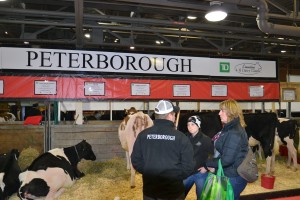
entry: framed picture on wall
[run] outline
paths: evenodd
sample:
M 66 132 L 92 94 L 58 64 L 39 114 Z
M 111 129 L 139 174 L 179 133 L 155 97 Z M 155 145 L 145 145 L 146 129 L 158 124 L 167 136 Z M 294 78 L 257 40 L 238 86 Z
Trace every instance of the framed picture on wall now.
M 148 83 L 131 83 L 131 95 L 134 96 L 150 96 L 150 84 Z
M 227 94 L 227 85 L 212 85 L 211 88 L 211 96 L 223 97 L 225 96 L 226 98 Z
M 84 82 L 84 95 L 87 96 L 89 95 L 94 96 L 104 96 L 105 94 L 105 83 L 103 82 Z
M 282 88 L 282 101 L 295 101 L 296 99 L 296 88 Z
M 34 94 L 37 95 L 56 95 L 57 93 L 57 81 L 46 80 L 40 81 L 41 80 L 38 80 L 34 81 Z
M 191 95 L 191 88 L 190 84 L 174 84 L 173 87 L 173 96 L 176 97 L 190 97 Z
M 264 87 L 263 85 L 260 85 L 256 86 L 249 86 L 249 96 L 252 97 L 263 97 L 264 95 Z
M 0 80 L 0 94 L 4 94 L 4 81 L 2 80 Z

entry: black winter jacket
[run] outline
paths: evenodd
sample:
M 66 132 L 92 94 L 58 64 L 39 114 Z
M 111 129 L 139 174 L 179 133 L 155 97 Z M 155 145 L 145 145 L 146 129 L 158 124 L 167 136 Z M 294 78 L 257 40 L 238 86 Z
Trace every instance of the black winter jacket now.
M 191 143 L 192 143 L 194 152 L 194 159 L 196 163 L 195 162 L 194 172 L 192 173 L 199 173 L 198 169 L 201 167 L 206 166 L 206 162 L 208 158 L 213 156 L 214 150 L 214 146 L 212 140 L 207 136 L 199 129 L 199 132 L 193 137 L 190 133 L 186 133 L 186 134 L 189 138 Z
M 226 123 L 221 131 L 220 137 L 215 141 L 215 149 L 221 154 L 217 158 L 209 159 L 206 164 L 209 167 L 218 168 L 218 160 L 221 159 L 221 161 L 225 176 L 230 177 L 234 177 L 238 176 L 237 168 L 246 156 L 248 149 L 248 139 L 247 134 L 244 128 L 240 124 L 240 118 L 236 118 L 228 123 Z
M 163 119 L 156 119 L 153 126 L 142 131 L 138 136 L 134 144 L 133 150 L 131 157 L 132 164 L 135 169 L 143 175 L 143 193 L 147 196 L 155 198 L 163 198 L 174 199 L 184 193 L 184 189 L 183 180 L 191 174 L 194 166 L 193 157 L 193 149 L 188 137 L 181 132 L 176 130 L 173 122 Z

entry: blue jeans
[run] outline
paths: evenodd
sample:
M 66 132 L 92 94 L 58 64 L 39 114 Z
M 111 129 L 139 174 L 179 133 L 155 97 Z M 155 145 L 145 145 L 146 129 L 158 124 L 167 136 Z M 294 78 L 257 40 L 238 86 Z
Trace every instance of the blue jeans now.
M 190 176 L 183 181 L 183 183 L 185 187 L 185 195 L 187 196 L 190 190 L 194 184 L 195 182 L 196 187 L 196 191 L 197 199 L 200 199 L 201 194 L 207 177 L 208 175 L 208 173 L 202 173 L 198 172 Z
M 247 181 L 241 177 L 239 176 L 235 177 L 230 177 L 229 179 L 233 189 L 234 193 L 234 198 L 235 200 L 239 200 L 240 194 L 245 188 L 247 184 Z

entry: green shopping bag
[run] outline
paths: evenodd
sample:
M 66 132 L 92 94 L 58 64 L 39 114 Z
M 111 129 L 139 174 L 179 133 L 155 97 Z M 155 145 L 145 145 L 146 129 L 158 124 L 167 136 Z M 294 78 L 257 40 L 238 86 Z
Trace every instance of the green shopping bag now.
M 219 160 L 218 165 L 218 169 L 217 174 L 214 174 L 210 172 L 209 173 L 207 178 L 201 195 L 200 200 L 234 200 L 234 194 L 233 189 L 228 177 L 224 176 L 224 174 L 223 169 L 221 164 L 221 160 Z

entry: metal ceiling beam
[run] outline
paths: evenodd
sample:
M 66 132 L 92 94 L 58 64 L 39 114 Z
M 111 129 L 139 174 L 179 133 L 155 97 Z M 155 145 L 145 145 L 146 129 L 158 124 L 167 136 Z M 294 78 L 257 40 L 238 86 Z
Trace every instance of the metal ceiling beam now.
M 76 35 L 76 48 L 78 49 L 82 49 L 84 45 L 84 41 L 83 36 L 84 36 L 83 31 L 83 1 L 81 0 L 76 0 L 74 1 L 75 13 L 75 21 L 76 27 L 75 25 Z
M 115 26 L 93 25 L 84 25 L 84 27 L 89 28 L 100 28 L 104 30 L 109 30 L 112 32 L 115 30 L 131 31 L 130 30 L 142 32 L 160 33 L 162 34 L 185 35 L 191 36 L 208 37 L 223 38 L 243 40 L 256 41 L 260 42 L 264 41 L 278 43 L 292 44 L 299 45 L 300 41 L 294 40 L 286 40 L 284 41 L 276 39 L 260 37 L 254 37 L 250 35 L 227 34 L 220 33 L 216 32 L 211 32 L 183 31 L 175 30 L 161 29 L 156 27 L 150 28 L 152 27 L 134 27 L 130 26 L 126 27 L 120 26 L 121 27 Z M 38 25 L 41 23 L 39 22 L 19 20 L 14 20 L 0 19 L 0 23 L 22 24 L 33 25 Z M 68 27 L 73 28 L 75 27 L 75 23 L 71 23 L 61 22 L 60 23 L 54 22 L 44 22 L 43 25 L 45 26 L 64 27 Z

